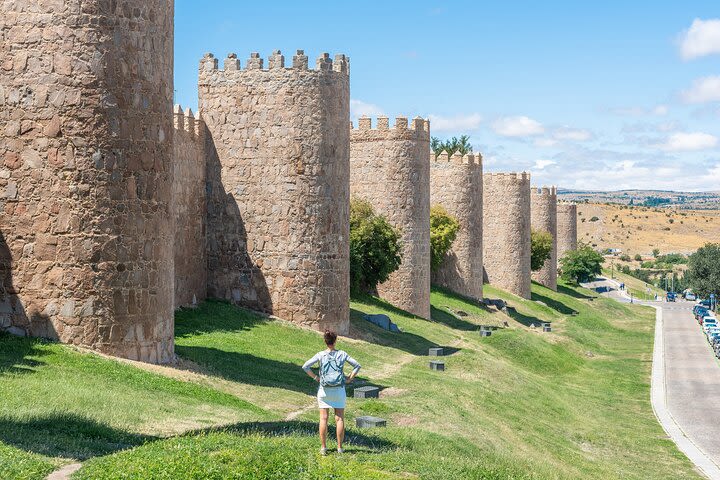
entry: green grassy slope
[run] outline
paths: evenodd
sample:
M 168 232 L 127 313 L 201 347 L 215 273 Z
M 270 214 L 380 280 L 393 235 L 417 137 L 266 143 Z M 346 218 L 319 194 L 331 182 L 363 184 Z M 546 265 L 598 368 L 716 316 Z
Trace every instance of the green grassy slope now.
M 187 402 L 183 416 L 172 408 L 157 414 L 150 395 L 136 390 L 120 398 L 117 416 L 98 412 L 92 408 L 79 408 L 79 412 L 127 433 L 146 435 L 139 446 L 105 456 L 85 455 L 90 458 L 73 478 L 130 478 L 539 478 L 698 478 L 688 461 L 674 447 L 655 420 L 648 400 L 654 311 L 638 306 L 622 305 L 584 290 L 562 286 L 557 293 L 533 284 L 533 300 L 524 300 L 486 286 L 487 297 L 505 299 L 513 308 L 506 313 L 477 305 L 437 288 L 432 291 L 433 320 L 422 320 L 371 297 L 354 298 L 351 304 L 351 338 L 342 338 L 339 345 L 362 363 L 361 381 L 384 387 L 379 400 L 348 400 L 347 423 L 350 427 L 346 456 L 319 457 L 313 384 L 298 367 L 323 346 L 319 334 L 217 302 L 208 302 L 195 311 L 181 311 L 176 318 L 177 353 L 206 375 L 201 385 L 173 380 L 177 403 Z M 218 396 L 213 408 L 221 413 L 230 400 L 238 402 L 238 418 L 224 417 L 222 428 L 189 428 L 187 434 L 167 440 L 151 433 L 172 416 L 195 418 L 194 395 L 185 390 L 202 389 L 199 398 Z M 390 334 L 362 320 L 363 313 L 386 313 L 402 328 L 403 334 Z M 450 352 L 445 373 L 428 370 L 427 348 L 442 345 Z M 389 419 L 387 429 L 359 430 L 352 427 L 356 415 L 374 414 Z M 150 403 L 144 408 L 155 413 L 155 423 L 144 421 L 125 404 L 137 396 Z M 108 362 L 126 370 L 132 367 L 76 353 L 64 346 L 39 344 L 80 360 Z M 3 459 L 3 444 L 27 455 L 49 454 L 11 441 L 0 436 L 0 464 Z M 480 324 L 504 325 L 508 326 L 483 339 L 476 333 Z M 545 334 L 529 325 L 551 320 L 554 332 Z M 157 381 L 157 375 L 138 371 L 124 376 L 143 375 Z M 115 450 L 137 445 L 130 440 Z M 134 419 L 124 424 L 125 414 Z M 74 388 L 82 391 L 82 380 Z M 114 381 L 122 384 L 119 372 Z

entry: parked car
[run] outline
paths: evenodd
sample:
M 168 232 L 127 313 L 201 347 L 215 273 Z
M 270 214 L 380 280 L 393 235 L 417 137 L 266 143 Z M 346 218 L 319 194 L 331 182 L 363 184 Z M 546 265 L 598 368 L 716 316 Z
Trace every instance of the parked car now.
M 696 295 L 690 292 L 689 292 L 685 294 L 685 299 L 688 301 L 695 301 L 697 297 L 696 296 Z
M 712 305 L 711 304 L 710 300 L 700 300 L 699 303 L 700 305 L 705 307 L 709 309 L 710 309 Z
M 712 316 L 705 316 L 701 318 L 700 323 L 701 325 L 705 325 L 706 322 L 708 322 L 712 323 L 716 325 L 717 323 L 716 318 Z
M 697 304 L 693 306 L 693 314 L 696 315 L 697 315 L 698 311 L 701 310 L 708 310 L 708 308 L 703 305 L 699 304 Z
M 699 309 L 695 315 L 696 320 L 701 324 L 702 322 L 702 318 L 710 315 L 710 311 L 706 309 L 704 307 Z
M 666 301 L 669 302 L 675 302 L 676 300 L 676 293 L 674 292 L 667 292 L 666 297 Z

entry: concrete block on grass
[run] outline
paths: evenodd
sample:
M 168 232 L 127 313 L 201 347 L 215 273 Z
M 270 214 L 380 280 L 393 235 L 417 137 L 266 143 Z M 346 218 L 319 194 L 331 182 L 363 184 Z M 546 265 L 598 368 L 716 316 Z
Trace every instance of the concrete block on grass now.
M 436 361 L 434 360 L 429 362 L 429 366 L 432 370 L 439 371 L 444 371 L 445 369 L 445 365 L 444 361 Z
M 374 386 L 365 386 L 359 387 L 354 389 L 353 394 L 354 398 L 379 398 L 379 388 Z
M 386 427 L 386 420 L 378 417 L 370 416 L 361 416 L 356 418 L 356 427 L 361 428 Z
M 432 356 L 444 356 L 444 351 L 442 347 L 435 347 L 429 349 L 429 355 Z

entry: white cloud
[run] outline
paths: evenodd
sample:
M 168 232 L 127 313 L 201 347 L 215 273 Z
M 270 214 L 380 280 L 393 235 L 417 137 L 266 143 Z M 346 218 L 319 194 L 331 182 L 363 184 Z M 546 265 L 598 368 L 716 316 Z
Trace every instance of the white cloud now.
M 556 161 L 544 159 L 539 159 L 535 161 L 535 163 L 532 168 L 537 170 L 541 170 L 544 169 L 549 166 L 554 165 L 557 163 Z
M 615 108 L 609 109 L 610 112 L 620 116 L 629 116 L 633 117 L 646 116 L 663 116 L 667 114 L 669 110 L 667 106 L 661 104 L 651 108 L 637 107 L 627 107 Z
M 696 18 L 689 29 L 683 32 L 680 39 L 680 52 L 683 59 L 688 60 L 713 54 L 720 54 L 720 19 L 701 20 Z
M 350 99 L 350 117 L 354 119 L 364 116 L 375 117 L 384 115 L 384 111 L 378 106 L 373 104 L 364 102 L 360 100 Z
M 558 145 L 559 142 L 557 140 L 550 138 L 539 138 L 534 141 L 534 145 L 538 147 L 552 147 Z
M 585 141 L 590 140 L 593 136 L 591 132 L 587 130 L 568 127 L 563 127 L 556 129 L 553 133 L 553 137 L 558 140 Z
M 720 76 L 710 76 L 700 78 L 694 81 L 691 88 L 682 92 L 682 96 L 685 102 L 690 103 L 702 103 L 720 101 Z
M 526 116 L 513 116 L 499 119 L 493 123 L 492 128 L 499 135 L 509 137 L 521 137 L 538 135 L 543 134 L 545 130 L 542 124 Z
M 663 116 L 667 114 L 668 112 L 668 107 L 665 105 L 658 105 L 651 110 L 652 114 L 658 116 Z
M 431 114 L 428 117 L 430 121 L 431 131 L 452 131 L 462 133 L 464 132 L 461 131 L 476 130 L 483 120 L 481 115 L 477 113 L 465 115 L 458 115 L 451 117 L 445 117 Z
M 669 151 L 693 151 L 711 149 L 715 147 L 718 143 L 718 138 L 710 134 L 699 132 L 692 133 L 677 133 L 670 135 L 665 143 L 660 147 L 663 149 Z

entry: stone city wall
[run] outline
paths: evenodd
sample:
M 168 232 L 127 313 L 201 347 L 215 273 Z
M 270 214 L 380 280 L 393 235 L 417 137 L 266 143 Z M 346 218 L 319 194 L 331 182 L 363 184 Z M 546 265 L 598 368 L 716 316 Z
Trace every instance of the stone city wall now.
M 308 69 L 308 57 L 300 49 L 286 68 L 284 56 L 278 50 L 269 58 L 267 70 L 258 53 L 253 53 L 242 68 L 236 55 L 231 54 L 224 60 L 224 69 L 218 69 L 218 60 L 208 53 L 200 62 L 199 81 L 199 109 L 208 131 L 208 296 L 228 299 L 240 305 L 274 314 L 282 318 L 318 329 L 332 328 L 345 335 L 349 327 L 349 91 L 349 58 L 336 54 L 334 61 L 325 53 L 318 58 L 314 69 Z
M 552 237 L 552 248 L 550 258 L 546 261 L 541 269 L 532 273 L 532 279 L 541 284 L 553 290 L 557 290 L 557 196 L 555 187 L 531 188 L 531 227 L 536 230 L 543 231 L 550 233 Z
M 3 281 L 0 291 L 0 328 L 16 334 L 46 337 L 99 350 L 104 353 L 151 362 L 166 362 L 174 359 L 173 320 L 173 269 L 171 203 L 172 164 L 173 0 L 90 0 L 82 2 L 3 2 L 0 24 L 0 125 L 0 271 Z
M 358 128 L 350 130 L 350 186 L 352 195 L 370 202 L 377 213 L 385 216 L 392 225 L 400 229 L 402 233 L 402 263 L 386 282 L 378 286 L 378 294 L 392 304 L 423 318 L 430 318 L 430 230 L 429 225 L 430 187 L 429 122 L 420 118 L 414 118 L 409 126 L 407 117 L 397 117 L 394 127 L 390 129 L 388 117 L 378 117 L 376 128 L 372 129 L 371 118 L 364 117 L 358 120 Z
M 558 262 L 564 255 L 568 251 L 577 249 L 577 205 L 573 203 L 567 203 L 561 202 L 557 204 L 557 250 Z
M 173 218 L 175 226 L 174 247 L 175 309 L 196 305 L 206 298 L 207 284 L 206 236 L 205 225 L 206 218 L 205 173 L 206 164 L 205 145 L 205 123 L 189 109 L 185 110 L 176 104 L 173 116 L 175 129 L 173 140 L 173 185 L 172 194 Z
M 487 282 L 524 298 L 530 298 L 531 273 L 530 268 L 530 230 L 531 218 L 530 195 L 530 174 L 524 173 L 487 173 L 483 175 L 483 265 Z
M 431 153 L 430 171 L 431 205 L 439 205 L 445 208 L 461 225 L 452 247 L 442 265 L 431 274 L 433 283 L 442 286 L 462 295 L 478 300 L 482 300 L 483 274 L 482 241 L 483 207 L 483 191 L 482 156 L 470 154 L 463 156 L 457 153 L 450 157 L 444 152 L 436 157 Z

